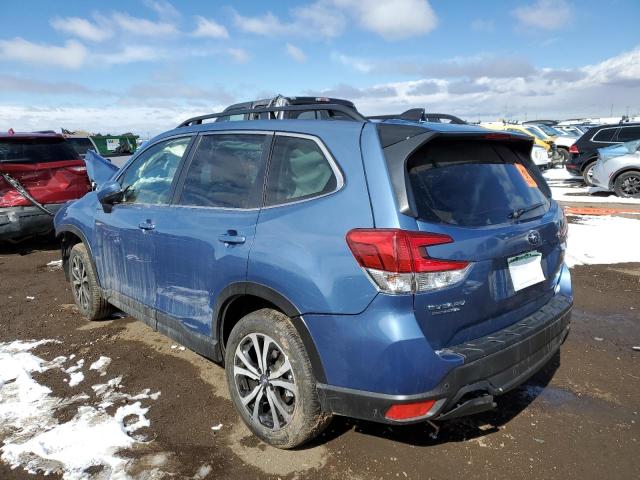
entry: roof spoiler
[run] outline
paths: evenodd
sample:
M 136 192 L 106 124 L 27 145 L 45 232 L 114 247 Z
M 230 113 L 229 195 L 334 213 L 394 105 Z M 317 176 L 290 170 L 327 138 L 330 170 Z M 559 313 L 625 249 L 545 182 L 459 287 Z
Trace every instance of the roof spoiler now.
M 440 119 L 447 119 L 452 124 L 466 124 L 467 122 L 451 114 L 437 113 L 427 113 L 424 108 L 412 108 L 400 114 L 394 114 L 373 116 L 367 117 L 371 120 L 400 120 L 418 122 L 440 122 Z

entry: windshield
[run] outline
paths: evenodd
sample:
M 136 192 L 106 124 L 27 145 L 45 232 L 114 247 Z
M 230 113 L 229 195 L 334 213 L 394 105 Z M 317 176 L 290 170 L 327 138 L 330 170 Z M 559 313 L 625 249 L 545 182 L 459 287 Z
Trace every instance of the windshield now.
M 434 141 L 414 154 L 408 161 L 409 176 L 419 216 L 422 220 L 442 222 L 463 226 L 485 226 L 523 220 L 543 215 L 550 208 L 550 196 L 547 185 L 536 169 L 529 169 L 516 152 L 509 147 L 500 143 L 475 141 L 438 143 Z
M 545 140 L 546 136 L 541 132 L 539 130 L 532 126 L 525 127 L 525 129 L 531 134 L 537 138 L 541 140 Z
M 549 126 L 541 124 L 537 125 L 534 125 L 547 135 L 550 136 L 554 136 L 561 135 L 561 132 L 560 132 Z
M 40 138 L 22 138 L 0 139 L 0 162 L 5 163 L 43 163 L 79 159 L 79 155 L 63 138 L 57 137 L 44 137 Z

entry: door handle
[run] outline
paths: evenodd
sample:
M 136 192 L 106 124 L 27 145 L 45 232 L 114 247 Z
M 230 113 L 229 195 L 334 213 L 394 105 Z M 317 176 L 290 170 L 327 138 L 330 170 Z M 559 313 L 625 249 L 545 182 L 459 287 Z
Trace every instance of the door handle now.
M 218 238 L 220 242 L 222 242 L 228 245 L 231 244 L 242 244 L 246 242 L 246 237 L 242 235 L 238 235 L 238 232 L 234 230 L 228 230 L 225 234 L 220 234 Z
M 155 228 L 155 224 L 151 223 L 149 220 L 145 222 L 140 222 L 138 226 L 140 229 L 145 231 L 154 230 Z

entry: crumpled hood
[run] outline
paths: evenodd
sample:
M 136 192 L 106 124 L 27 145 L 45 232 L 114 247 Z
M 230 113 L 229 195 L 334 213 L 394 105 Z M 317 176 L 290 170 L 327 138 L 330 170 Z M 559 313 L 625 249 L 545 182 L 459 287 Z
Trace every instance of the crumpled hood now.
M 598 149 L 598 153 L 599 159 L 604 162 L 612 158 L 636 152 L 640 146 L 640 140 L 634 140 L 627 142 Z
M 92 183 L 96 186 L 99 186 L 112 178 L 115 172 L 119 170 L 119 168 L 107 159 L 99 155 L 92 150 L 88 150 L 85 157 L 85 162 L 87 170 L 87 174 Z

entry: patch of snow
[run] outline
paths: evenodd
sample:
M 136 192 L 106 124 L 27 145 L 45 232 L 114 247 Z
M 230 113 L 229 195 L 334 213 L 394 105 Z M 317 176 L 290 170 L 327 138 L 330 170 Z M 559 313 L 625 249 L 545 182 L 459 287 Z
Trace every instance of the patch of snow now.
M 58 270 L 62 268 L 62 260 L 53 260 L 55 261 L 48 262 L 46 265 L 50 271 L 53 271 Z
M 84 379 L 84 374 L 81 372 L 75 372 L 70 374 L 68 385 L 71 387 L 73 387 L 77 385 L 83 381 Z
M 194 476 L 194 480 L 202 480 L 206 478 L 212 471 L 212 466 L 208 464 L 207 464 L 200 467 L 197 472 Z
M 61 473 L 64 480 L 76 480 L 87 479 L 91 476 L 85 470 L 92 466 L 102 466 L 101 478 L 119 480 L 128 479 L 127 468 L 134 460 L 118 455 L 119 450 L 130 448 L 139 443 L 132 435 L 138 430 L 151 424 L 146 417 L 149 409 L 141 405 L 140 401 L 160 394 L 149 394 L 149 388 L 134 396 L 119 391 L 122 377 L 113 378 L 103 386 L 96 385 L 92 388 L 102 403 L 96 406 L 84 404 L 90 397 L 84 394 L 66 398 L 54 397 L 50 389 L 34 380 L 32 374 L 54 369 L 64 371 L 62 364 L 67 358 L 60 356 L 49 363 L 29 351 L 49 341 L 45 340 L 37 342 L 22 342 L 0 343 L 0 432 L 5 443 L 0 448 L 1 458 L 13 468 L 20 467 L 31 473 Z M 77 411 L 71 420 L 61 423 L 56 420 L 56 413 L 59 409 L 74 406 L 79 404 Z M 112 416 L 107 413 L 103 404 L 112 404 L 124 400 L 125 404 L 119 407 Z M 75 375 L 83 375 L 75 370 L 71 375 L 71 384 Z M 130 398 L 138 400 L 134 403 L 129 403 Z
M 573 220 L 577 219 L 578 223 L 569 223 L 566 262 L 569 267 L 586 264 L 607 264 L 631 262 L 640 262 L 640 250 L 638 246 L 638 238 L 640 238 L 640 221 L 623 217 L 605 216 L 570 216 Z
M 65 370 L 66 373 L 71 373 L 75 372 L 84 366 L 84 359 L 80 359 L 74 366 L 70 367 Z
M 96 361 L 91 364 L 89 368 L 91 370 L 97 370 L 100 374 L 102 376 L 106 375 L 106 370 L 108 366 L 109 366 L 111 362 L 111 358 L 104 356 L 100 356 L 100 358 Z

